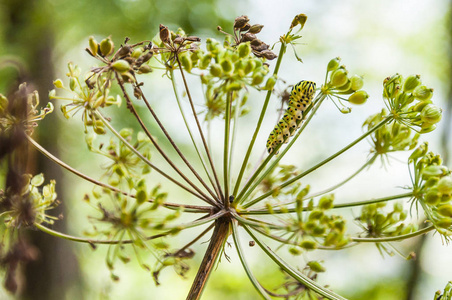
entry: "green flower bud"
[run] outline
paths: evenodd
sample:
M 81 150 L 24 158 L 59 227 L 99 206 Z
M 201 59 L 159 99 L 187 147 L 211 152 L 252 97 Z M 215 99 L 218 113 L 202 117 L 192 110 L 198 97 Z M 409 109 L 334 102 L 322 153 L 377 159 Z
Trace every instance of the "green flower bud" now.
M 362 88 L 364 84 L 363 77 L 355 74 L 350 78 L 351 84 L 351 88 L 353 91 L 357 91 L 361 89 Z
M 432 98 L 433 94 L 433 89 L 431 88 L 426 88 L 428 87 L 421 85 L 423 86 L 418 86 L 414 89 L 413 94 L 415 98 L 421 101 L 424 101 L 429 100 Z
M 348 74 L 347 70 L 343 68 L 339 68 L 332 73 L 331 76 L 330 84 L 335 88 L 340 87 L 344 85 L 348 82 Z
M 366 91 L 362 90 L 361 90 L 354 92 L 348 99 L 349 102 L 353 104 L 361 104 L 365 103 L 369 96 Z
M 338 57 L 335 58 L 330 60 L 327 66 L 327 72 L 333 71 L 339 68 L 340 63 L 341 59 Z
M 437 187 L 438 191 L 442 194 L 451 194 L 452 192 L 452 177 L 450 176 L 443 176 L 438 182 Z
M 192 68 L 192 62 L 187 53 L 185 53 L 179 57 L 180 59 L 181 64 L 184 69 L 188 72 L 190 72 Z
M 114 44 L 110 37 L 109 37 L 102 40 L 99 45 L 101 54 L 105 57 L 106 56 L 110 55 L 114 50 Z
M 118 60 L 113 63 L 112 63 L 111 67 L 115 70 L 121 73 L 123 73 L 129 70 L 130 69 L 130 65 L 127 61 L 120 59 L 122 60 Z
M 301 247 L 307 250 L 313 250 L 317 248 L 317 246 L 316 242 L 309 240 L 304 240 L 300 243 L 300 247 Z
M 411 75 L 407 77 L 403 85 L 403 91 L 406 92 L 412 92 L 415 88 L 421 84 L 420 75 Z
M 258 73 L 253 74 L 252 81 L 251 85 L 258 85 L 262 83 L 264 79 L 264 75 L 260 72 L 256 72 Z
M 230 59 L 226 58 L 227 59 L 222 60 L 220 64 L 221 64 L 222 70 L 223 68 L 224 73 L 229 73 L 231 72 L 233 67 L 232 63 Z
M 63 83 L 61 79 L 58 79 L 53 82 L 53 83 L 56 88 L 64 88 L 64 87 Z
M 390 77 L 385 78 L 384 82 L 383 83 L 384 88 L 383 95 L 384 98 L 394 98 L 399 92 L 401 88 L 400 86 L 403 80 L 403 78 L 400 74 L 396 73 L 396 74 Z
M 222 69 L 220 65 L 218 64 L 212 64 L 210 68 L 210 72 L 213 76 L 218 77 L 220 77 L 222 72 Z
M 437 123 L 441 120 L 442 116 L 442 110 L 438 107 L 432 104 L 427 104 L 422 110 L 420 115 L 422 121 L 428 123 L 433 124 Z
M 325 267 L 320 264 L 320 262 L 316 261 L 311 261 L 307 263 L 307 264 L 311 270 L 317 273 L 325 272 L 326 271 Z
M 95 56 L 97 55 L 99 46 L 97 42 L 92 35 L 91 37 L 90 35 L 89 42 L 89 49 L 92 55 Z
M 452 217 L 452 205 L 450 204 L 443 204 L 437 208 L 437 212 L 443 216 L 448 217 Z
M 428 149 L 428 145 L 427 143 L 423 143 L 415 149 L 412 153 L 409 158 L 409 162 L 418 160 L 418 159 L 422 157 L 427 153 Z
M 272 90 L 275 84 L 276 84 L 276 80 L 277 80 L 276 76 L 272 76 L 268 78 L 264 88 L 262 89 L 267 90 Z
M 238 51 L 239 57 L 243 58 L 248 56 L 251 52 L 251 47 L 249 42 L 245 42 L 247 43 L 241 43 L 238 47 Z

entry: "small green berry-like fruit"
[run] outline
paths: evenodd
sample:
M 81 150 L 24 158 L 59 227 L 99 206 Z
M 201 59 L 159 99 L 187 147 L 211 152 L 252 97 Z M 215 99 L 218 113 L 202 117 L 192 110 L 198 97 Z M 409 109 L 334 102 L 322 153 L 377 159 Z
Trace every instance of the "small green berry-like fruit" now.
M 421 101 L 429 100 L 432 98 L 433 94 L 433 89 L 431 88 L 426 88 L 428 87 L 421 85 L 423 86 L 418 86 L 414 89 L 413 94 L 415 98 Z
M 439 122 L 441 120 L 442 116 L 442 110 L 438 107 L 432 104 L 427 104 L 422 110 L 420 115 L 422 121 L 430 124 L 434 124 Z
M 316 242 L 309 240 L 304 240 L 300 243 L 300 247 L 301 247 L 307 250 L 313 250 L 317 248 L 317 246 Z
M 361 104 L 365 103 L 369 96 L 366 91 L 362 90 L 359 90 L 352 94 L 348 99 L 349 102 L 353 104 Z
M 98 49 L 99 46 L 97 42 L 92 35 L 91 37 L 90 35 L 89 42 L 89 48 L 91 52 L 92 55 L 95 56 L 97 55 Z
M 221 76 L 222 70 L 221 66 L 218 64 L 212 64 L 210 68 L 210 72 L 213 76 L 217 77 Z
M 245 42 L 247 43 L 241 43 L 238 47 L 238 49 L 239 57 L 243 58 L 248 56 L 251 52 L 251 47 L 249 42 Z
M 221 66 L 224 72 L 227 73 L 231 72 L 233 67 L 232 64 L 231 60 L 227 58 L 227 59 L 222 60 L 221 62 Z
M 443 176 L 438 182 L 437 187 L 438 191 L 442 194 L 452 194 L 452 177 L 450 176 Z
M 316 261 L 311 261 L 306 264 L 310 267 L 310 269 L 313 271 L 317 273 L 325 272 L 326 271 L 325 267 L 320 264 L 320 262 Z
M 63 83 L 61 79 L 56 79 L 53 83 L 56 88 L 62 88 L 64 87 Z
M 276 83 L 276 76 L 272 76 L 268 78 L 264 88 L 262 89 L 267 90 L 272 90 L 274 86 Z
M 412 92 L 415 88 L 421 84 L 420 75 L 411 75 L 407 77 L 403 85 L 403 91 L 406 92 Z
M 331 74 L 331 78 L 330 82 L 333 87 L 336 88 L 340 87 L 344 85 L 348 82 L 348 73 L 346 69 L 344 68 L 340 68 L 336 70 Z
M 180 61 L 183 68 L 188 72 L 190 72 L 192 68 L 192 62 L 188 54 L 186 53 L 180 56 Z
M 118 60 L 113 63 L 112 63 L 111 67 L 115 70 L 121 73 L 128 71 L 130 69 L 130 65 L 127 61 L 123 60 Z
M 252 85 L 258 85 L 263 82 L 264 76 L 261 72 L 256 72 L 258 73 L 253 74 Z
M 333 71 L 339 68 L 340 62 L 341 61 L 339 57 L 337 57 L 335 58 L 330 60 L 327 66 L 327 70 L 328 72 Z
M 444 228 L 446 229 L 452 226 L 452 218 L 448 217 L 444 218 L 443 218 L 436 222 L 434 223 L 438 226 L 442 228 Z
M 100 51 L 103 57 L 110 55 L 113 52 L 114 48 L 114 44 L 110 37 L 108 37 L 101 41 L 99 45 L 100 47 Z
M 437 208 L 437 212 L 442 215 L 446 217 L 452 217 L 452 205 L 450 204 L 445 204 L 443 205 L 442 205 Z
M 363 86 L 364 83 L 363 78 L 364 77 L 355 74 L 350 78 L 351 84 L 351 89 L 354 91 L 360 90 Z

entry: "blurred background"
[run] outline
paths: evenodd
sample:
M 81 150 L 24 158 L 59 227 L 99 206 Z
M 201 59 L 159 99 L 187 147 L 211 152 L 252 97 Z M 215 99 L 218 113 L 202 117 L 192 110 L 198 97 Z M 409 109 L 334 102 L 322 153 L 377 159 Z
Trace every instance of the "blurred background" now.
M 404 75 L 421 74 L 424 84 L 435 89 L 434 102 L 443 108 L 443 120 L 437 130 L 427 135 L 431 151 L 440 153 L 447 164 L 451 166 L 451 67 L 452 2 L 447 0 L 315 1 L 272 1 L 204 0 L 200 1 L 154 0 L 69 1 L 65 0 L 0 0 L 0 93 L 5 94 L 24 81 L 31 83 L 40 91 L 42 107 L 46 102 L 53 79 L 65 77 L 67 62 L 72 61 L 84 68 L 96 62 L 84 51 L 92 34 L 99 41 L 110 35 L 118 46 L 127 35 L 133 42 L 152 39 L 158 32 L 158 24 L 165 24 L 172 30 L 182 27 L 189 35 L 224 39 L 215 29 L 219 25 L 231 33 L 234 17 L 247 14 L 253 23 L 265 24 L 259 38 L 272 46 L 285 31 L 296 14 L 305 13 L 309 18 L 302 32 L 303 40 L 295 49 L 303 60 L 303 64 L 297 62 L 290 48 L 281 67 L 280 77 L 292 85 L 302 79 L 323 82 L 327 62 L 338 55 L 350 72 L 364 76 L 366 89 L 370 95 L 367 105 L 355 108 L 352 114 L 343 117 L 331 103 L 325 104 L 303 139 L 305 147 L 283 161 L 305 168 L 361 134 L 361 125 L 368 115 L 377 112 L 384 106 L 381 97 L 383 79 L 397 72 Z M 24 266 L 22 274 L 23 282 L 20 299 L 184 299 L 207 244 L 197 245 L 197 256 L 185 281 L 167 269 L 161 276 L 161 286 L 156 287 L 150 275 L 133 263 L 123 266 L 118 264 L 119 283 L 112 282 L 104 262 L 105 250 L 100 247 L 94 251 L 88 246 L 60 240 L 34 231 L 29 237 L 40 250 L 39 260 Z M 381 256 L 375 246 L 362 245 L 345 251 L 315 253 L 310 259 L 323 259 L 328 272 L 320 276 L 319 281 L 351 299 L 432 299 L 435 291 L 443 288 L 452 277 L 452 250 L 439 237 L 430 235 L 398 246 L 402 253 L 417 252 L 417 260 L 407 261 L 399 256 Z M 30 168 L 34 173 L 45 172 L 46 179 L 57 178 L 58 194 L 63 203 L 59 208 L 66 218 L 55 225 L 54 229 L 80 236 L 91 227 L 85 216 L 94 211 L 81 200 L 91 187 L 35 152 Z M 94 168 L 96 156 L 87 154 L 80 122 L 65 121 L 57 109 L 40 126 L 34 137 L 51 152 L 73 166 L 95 177 L 103 172 Z M 401 193 L 400 187 L 410 184 L 404 156 L 396 156 L 386 168 L 375 166 L 365 175 L 337 193 L 337 201 L 353 201 Z M 224 259 L 211 278 L 202 299 L 258 299 L 243 270 L 232 247 L 227 253 L 231 258 L 231 264 Z M 321 170 L 309 178 L 311 186 L 317 183 L 318 190 L 338 181 L 364 163 L 369 147 L 365 141 L 329 167 Z M 278 271 L 255 247 L 247 250 L 255 272 L 269 283 Z M 165 99 L 171 86 L 159 73 L 146 87 L 156 99 Z M 246 148 L 251 130 L 244 132 L 239 144 Z M 4 290 L 0 290 L 0 299 L 16 299 Z M 295 257 L 292 262 L 302 267 L 305 257 Z M 276 111 L 280 104 L 274 98 L 269 107 Z M 158 110 L 164 111 L 170 106 L 162 102 Z M 253 106 L 260 111 L 262 97 Z M 255 123 L 255 113 L 246 119 Z M 352 218 L 360 212 L 348 212 Z M 268 123 L 268 133 L 274 127 Z M 123 126 L 137 126 L 132 122 Z

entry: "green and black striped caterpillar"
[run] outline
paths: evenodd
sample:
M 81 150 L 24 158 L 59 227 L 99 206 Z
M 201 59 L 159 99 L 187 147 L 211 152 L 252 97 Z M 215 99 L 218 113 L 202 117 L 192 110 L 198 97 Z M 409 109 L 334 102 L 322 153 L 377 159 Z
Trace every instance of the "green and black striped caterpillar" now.
M 289 137 L 295 133 L 296 129 L 301 126 L 303 119 L 303 113 L 311 103 L 315 93 L 316 84 L 311 81 L 299 81 L 292 89 L 289 101 L 289 105 L 283 117 L 277 124 L 269 136 L 266 147 L 267 147 L 268 153 L 272 153 L 275 148 L 280 144 L 287 143 Z

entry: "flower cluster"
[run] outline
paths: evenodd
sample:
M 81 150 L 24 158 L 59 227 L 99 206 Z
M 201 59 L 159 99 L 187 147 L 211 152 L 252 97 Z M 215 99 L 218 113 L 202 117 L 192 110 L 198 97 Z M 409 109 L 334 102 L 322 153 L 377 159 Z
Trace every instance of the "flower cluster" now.
M 349 73 L 345 66 L 340 64 L 342 60 L 338 57 L 328 61 L 325 83 L 321 88 L 321 92 L 329 97 L 333 96 L 339 100 L 343 100 L 353 104 L 364 104 L 369 96 L 366 91 L 362 90 L 363 84 L 364 84 L 362 76 L 356 75 L 349 76 Z M 339 109 L 344 113 L 350 113 L 351 108 L 343 106 Z M 342 97 L 349 94 L 348 98 L 344 98 Z
M 452 171 L 442 164 L 442 160 L 440 156 L 428 151 L 428 145 L 425 143 L 415 149 L 409 158 L 409 162 L 412 166 L 413 172 L 412 176 L 413 192 L 413 197 L 416 201 L 416 205 L 420 204 L 428 220 L 435 226 L 436 230 L 448 240 L 452 234 Z
M 440 121 L 442 117 L 442 110 L 433 104 L 431 100 L 433 93 L 433 89 L 423 85 L 419 75 L 411 75 L 404 79 L 401 74 L 397 74 L 386 78 L 383 83 L 383 96 L 386 105 L 389 112 L 395 120 L 421 133 L 433 131 L 436 127 L 436 123 Z

